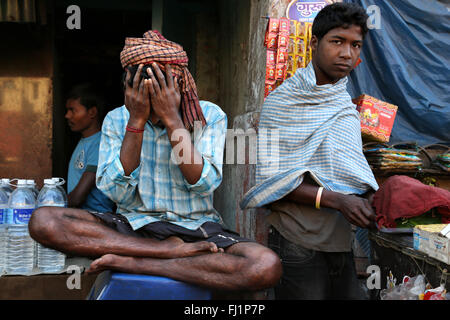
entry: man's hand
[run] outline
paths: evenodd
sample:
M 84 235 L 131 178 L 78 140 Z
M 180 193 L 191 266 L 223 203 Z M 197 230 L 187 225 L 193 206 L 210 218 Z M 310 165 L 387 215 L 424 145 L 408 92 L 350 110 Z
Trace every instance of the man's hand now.
M 324 189 L 322 195 L 320 203 L 321 207 L 331 208 L 340 211 L 349 222 L 362 228 L 375 227 L 375 221 L 376 215 L 366 198 L 355 196 L 357 195 L 348 195 Z M 293 191 L 284 197 L 288 200 L 303 204 L 314 206 L 318 190 L 317 184 L 311 179 L 309 175 L 306 175 L 303 182 Z
M 151 71 L 151 67 L 147 70 L 150 77 L 150 82 L 149 89 L 152 107 L 153 110 L 166 127 L 168 127 L 174 122 L 179 122 L 181 119 L 179 112 L 179 110 L 181 99 L 180 91 L 178 85 L 178 81 L 174 81 L 171 68 L 169 64 L 166 65 L 166 79 L 157 64 L 153 62 L 152 67 L 154 72 Z
M 133 79 L 133 85 L 131 88 L 129 85 L 129 80 L 131 76 L 129 69 L 127 72 L 125 83 L 125 105 L 128 110 L 130 114 L 129 123 L 130 126 L 140 129 L 143 129 L 147 120 L 149 119 L 150 111 L 150 102 L 148 92 L 148 88 L 149 80 L 144 80 L 139 82 L 143 66 L 144 65 L 140 64 L 135 75 Z
M 357 226 L 364 228 L 374 227 L 376 215 L 368 200 L 364 198 L 353 195 L 347 195 L 341 194 L 337 199 L 336 207 L 344 216 L 349 222 Z
M 375 192 L 374 190 L 369 190 L 371 191 L 367 191 L 364 195 L 363 193 L 362 197 L 368 200 L 369 204 L 370 205 L 372 206 L 374 196 Z

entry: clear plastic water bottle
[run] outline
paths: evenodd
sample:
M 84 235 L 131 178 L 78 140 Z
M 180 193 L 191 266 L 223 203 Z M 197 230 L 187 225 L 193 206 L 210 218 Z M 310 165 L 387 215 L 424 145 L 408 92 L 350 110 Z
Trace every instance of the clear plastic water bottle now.
M 0 184 L 0 190 L 1 190 L 6 193 L 8 202 L 11 194 L 14 190 L 11 184 L 11 180 L 7 178 L 2 178 Z M 9 219 L 7 218 L 11 215 L 10 213 L 10 209 L 8 206 L 7 208 L 3 209 L 3 216 L 5 220 L 5 224 L 8 223 Z
M 4 273 L 5 272 L 6 262 L 6 241 L 7 237 L 6 230 L 6 216 L 8 205 L 9 198 L 4 190 L 0 189 L 0 275 Z
M 68 197 L 66 192 L 63 186 L 65 182 L 66 181 L 62 178 L 57 177 L 53 177 L 52 180 L 56 182 L 55 183 L 58 189 L 60 190 L 64 197 L 65 207 L 68 207 Z
M 57 273 L 63 270 L 65 265 L 65 254 L 53 249 L 46 247 L 39 243 L 37 243 L 37 266 L 40 271 L 44 273 Z M 64 195 L 55 183 L 54 179 L 44 179 L 44 186 L 40 192 L 37 201 L 37 207 L 49 206 L 66 207 L 65 202 Z
M 7 218 L 10 220 L 7 229 L 7 253 L 6 272 L 9 274 L 19 274 L 26 275 L 31 274 L 34 266 L 34 253 L 35 241 L 30 237 L 28 229 L 28 222 L 36 206 L 34 195 L 27 185 L 26 180 L 20 179 L 17 184 L 17 187 L 11 195 L 8 204 L 12 214 Z
M 13 189 L 11 185 L 10 184 L 11 180 L 7 178 L 2 178 L 0 184 L 0 189 L 2 189 L 6 194 L 8 198 L 8 200 L 10 196 L 13 191 Z
M 39 191 L 36 186 L 35 180 L 33 180 L 29 179 L 28 181 L 27 179 L 27 184 L 32 191 L 35 197 L 35 199 L 37 199 L 39 192 Z

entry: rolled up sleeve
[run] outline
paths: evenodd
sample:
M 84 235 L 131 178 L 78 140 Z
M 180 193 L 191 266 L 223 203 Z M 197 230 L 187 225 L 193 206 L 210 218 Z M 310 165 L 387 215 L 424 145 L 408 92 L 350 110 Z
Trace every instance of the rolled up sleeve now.
M 188 190 L 204 195 L 211 194 L 220 184 L 222 180 L 222 172 L 224 148 L 225 142 L 227 123 L 227 116 L 221 111 L 217 110 L 213 117 L 202 130 L 197 138 L 194 131 L 194 145 L 198 152 L 202 155 L 203 161 L 203 167 L 200 179 L 194 184 L 189 184 L 184 178 L 184 183 Z
M 99 158 L 96 176 L 96 182 L 97 188 L 101 190 L 104 194 L 116 203 L 124 203 L 129 198 L 134 196 L 139 179 L 140 165 L 128 176 L 126 176 L 120 159 L 120 154 L 123 138 L 120 128 L 115 126 L 115 122 L 110 113 L 105 118 L 102 127 L 102 135 L 99 150 Z

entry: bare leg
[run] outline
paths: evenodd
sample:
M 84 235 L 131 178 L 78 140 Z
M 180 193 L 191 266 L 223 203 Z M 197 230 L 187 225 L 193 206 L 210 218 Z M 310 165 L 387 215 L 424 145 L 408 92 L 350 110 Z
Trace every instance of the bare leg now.
M 187 257 L 201 254 L 218 252 L 217 246 L 213 243 L 204 241 L 196 243 L 186 243 L 178 237 L 172 237 L 162 241 L 154 239 L 134 237 L 122 234 L 106 226 L 102 221 L 85 210 L 53 207 L 43 207 L 34 211 L 29 222 L 30 235 L 37 241 L 46 246 L 60 251 L 69 254 L 96 258 L 109 253 L 125 256 L 163 258 L 172 258 Z
M 271 250 L 256 243 L 238 243 L 227 248 L 224 253 L 219 253 L 211 255 L 201 255 L 193 257 L 169 259 L 161 259 L 130 257 L 108 254 L 92 262 L 87 272 L 94 273 L 109 269 L 130 273 L 145 274 L 169 277 L 173 279 L 212 288 L 224 290 L 259 290 L 275 286 L 281 275 L 281 264 L 278 256 Z

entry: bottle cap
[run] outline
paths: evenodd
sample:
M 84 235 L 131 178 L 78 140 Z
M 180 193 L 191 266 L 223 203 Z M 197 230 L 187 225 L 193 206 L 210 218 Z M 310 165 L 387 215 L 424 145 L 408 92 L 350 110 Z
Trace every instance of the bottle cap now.
M 18 179 L 17 185 L 26 185 L 27 184 L 27 180 L 23 179 Z
M 55 183 L 56 182 L 52 179 L 44 179 L 44 184 L 54 185 Z
M 31 184 L 29 185 L 33 184 L 34 185 L 35 184 L 35 180 L 29 179 L 27 180 L 27 184 Z
M 62 186 L 65 182 L 66 181 L 62 178 L 58 177 L 54 177 L 52 178 L 57 186 Z
M 9 184 L 10 180 L 11 179 L 5 178 L 3 178 L 1 179 L 2 183 L 6 183 Z

